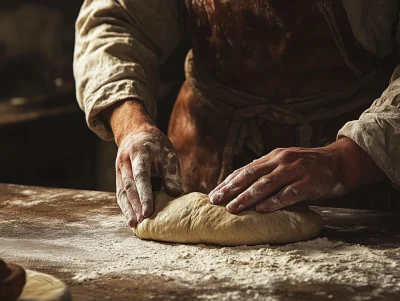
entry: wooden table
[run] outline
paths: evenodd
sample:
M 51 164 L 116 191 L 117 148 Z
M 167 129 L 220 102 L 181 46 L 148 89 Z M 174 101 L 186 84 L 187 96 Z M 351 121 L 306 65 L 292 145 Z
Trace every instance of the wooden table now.
M 202 282 L 195 286 L 177 277 L 142 272 L 126 274 L 111 273 L 88 278 L 84 281 L 77 281 L 76 273 L 87 266 L 94 266 L 96 259 L 88 254 L 80 256 L 79 246 L 82 242 L 73 241 L 77 237 L 85 237 L 98 240 L 99 245 L 115 249 L 129 239 L 132 245 L 148 243 L 146 251 L 150 250 L 148 246 L 155 249 L 153 256 L 157 256 L 157 248 L 169 247 L 174 244 L 161 244 L 154 242 L 144 242 L 135 237 L 123 222 L 119 209 L 116 204 L 114 194 L 101 192 L 45 188 L 0 184 L 0 256 L 7 261 L 20 264 L 27 268 L 49 273 L 63 279 L 70 287 L 75 300 L 203 300 L 207 294 L 218 292 L 223 293 L 235 292 L 236 300 L 357 300 L 365 300 L 375 289 L 373 285 L 354 286 L 342 284 L 309 282 L 301 283 L 283 282 L 273 287 L 242 288 L 222 279 L 214 281 Z M 314 207 L 324 217 L 325 223 L 321 237 L 325 237 L 330 241 L 340 241 L 351 244 L 360 244 L 381 250 L 398 252 L 400 245 L 400 216 L 389 212 L 367 211 Z M 400 285 L 398 290 L 383 291 L 370 300 L 400 300 Z M 64 245 L 50 244 L 63 238 Z M 116 240 L 106 244 L 107 237 L 115 237 Z M 115 222 L 106 224 L 106 217 L 110 218 Z M 77 265 L 73 264 L 73 260 L 78 260 Z M 119 256 L 114 250 L 110 253 Z M 65 244 L 69 239 L 71 244 Z M 104 228 L 99 227 L 103 222 Z

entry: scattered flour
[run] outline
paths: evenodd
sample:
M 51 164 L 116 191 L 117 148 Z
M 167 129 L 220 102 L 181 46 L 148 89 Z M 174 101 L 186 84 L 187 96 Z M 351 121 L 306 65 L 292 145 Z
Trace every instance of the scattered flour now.
M 13 198 L 13 200 L 4 202 L 5 205 L 9 205 L 27 207 L 32 207 L 41 204 L 55 205 L 60 199 L 63 195 L 63 193 L 57 193 L 49 192 L 47 193 L 43 191 L 38 192 L 33 190 L 21 190 L 20 193 L 22 197 L 18 199 Z M 86 201 L 90 201 L 103 200 L 105 195 L 101 192 L 92 192 L 90 197 L 87 197 L 83 194 L 78 193 L 71 197 L 73 199 L 76 201 L 82 200 Z M 34 197 L 37 195 L 39 197 Z
M 50 238 L 32 239 L 28 233 L 22 237 L 12 238 L 0 238 L 0 257 L 13 262 L 26 262 L 42 260 L 59 267 L 69 267 L 64 272 L 73 273 L 73 281 L 81 282 L 106 276 L 137 274 L 161 276 L 167 278 L 181 279 L 187 283 L 227 280 L 242 287 L 270 287 L 277 283 L 288 281 L 293 282 L 360 286 L 371 285 L 383 290 L 400 291 L 400 248 L 386 249 L 344 243 L 323 238 L 282 246 L 220 247 L 201 245 L 185 245 L 161 243 L 140 240 L 128 229 L 122 216 L 109 216 L 99 214 L 85 217 L 83 221 L 66 224 L 52 232 L 57 232 Z M 235 299 L 235 292 L 231 292 L 230 301 Z
M 48 201 L 44 200 L 27 201 L 23 200 L 12 200 L 14 201 L 9 201 L 5 203 L 7 204 L 16 206 L 31 207 L 42 203 L 46 203 Z

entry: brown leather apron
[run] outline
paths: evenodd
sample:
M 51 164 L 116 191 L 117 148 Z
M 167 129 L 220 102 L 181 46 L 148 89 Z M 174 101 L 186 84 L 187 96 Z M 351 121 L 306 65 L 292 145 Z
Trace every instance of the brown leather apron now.
M 187 1 L 189 13 L 189 27 L 193 41 L 193 49 L 188 55 L 186 63 L 186 80 L 178 96 L 170 121 L 169 136 L 180 158 L 184 191 L 208 192 L 234 170 L 279 147 L 301 146 L 306 147 L 317 147 L 335 141 L 337 132 L 347 121 L 356 119 L 385 89 L 392 69 L 382 65 L 362 48 L 355 39 L 340 1 L 324 0 L 296 1 L 268 0 L 232 1 L 211 0 Z

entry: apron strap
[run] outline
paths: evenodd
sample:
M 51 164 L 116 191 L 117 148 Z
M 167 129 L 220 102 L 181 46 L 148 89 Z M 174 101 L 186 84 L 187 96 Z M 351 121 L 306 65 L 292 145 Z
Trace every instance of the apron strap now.
M 318 0 L 317 4 L 319 9 L 324 16 L 330 29 L 333 38 L 335 42 L 337 47 L 341 54 L 344 60 L 347 65 L 353 72 L 358 79 L 362 78 L 363 74 L 361 71 L 354 63 L 350 58 L 345 48 L 344 44 L 343 39 L 339 31 L 334 12 L 333 4 L 333 0 Z

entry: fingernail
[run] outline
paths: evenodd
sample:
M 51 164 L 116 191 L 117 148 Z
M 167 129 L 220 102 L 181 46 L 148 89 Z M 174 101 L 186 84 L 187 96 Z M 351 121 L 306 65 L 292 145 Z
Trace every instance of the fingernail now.
M 228 211 L 232 212 L 236 212 L 240 206 L 240 205 L 237 204 L 237 199 L 232 200 L 230 203 L 228 203 L 226 207 Z
M 215 193 L 210 197 L 210 201 L 212 204 L 216 204 L 221 201 L 222 197 L 223 197 L 223 193 L 221 192 L 217 192 Z
M 143 215 L 139 215 L 137 216 L 137 220 L 140 224 L 144 219 Z
M 152 214 L 152 208 L 150 207 L 144 206 L 142 210 L 142 218 L 146 218 L 151 216 Z
M 181 194 L 183 192 L 181 187 L 179 186 L 173 186 L 169 188 L 169 192 L 173 195 L 170 196 L 177 196 Z
M 136 220 L 132 219 L 131 218 L 128 222 L 128 226 L 131 228 L 135 228 L 136 226 Z

